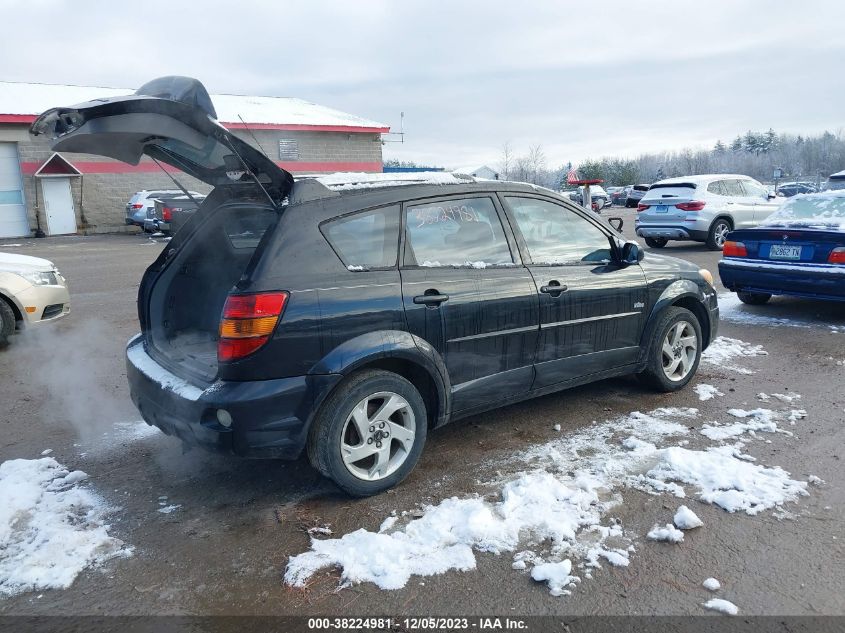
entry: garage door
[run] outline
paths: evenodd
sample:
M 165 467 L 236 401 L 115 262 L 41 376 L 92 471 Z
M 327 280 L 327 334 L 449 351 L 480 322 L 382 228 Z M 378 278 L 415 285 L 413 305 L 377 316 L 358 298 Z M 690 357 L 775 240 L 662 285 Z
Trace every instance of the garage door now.
M 16 143 L 2 142 L 0 146 L 0 237 L 12 237 L 29 236 L 31 233 L 24 203 L 19 159 Z

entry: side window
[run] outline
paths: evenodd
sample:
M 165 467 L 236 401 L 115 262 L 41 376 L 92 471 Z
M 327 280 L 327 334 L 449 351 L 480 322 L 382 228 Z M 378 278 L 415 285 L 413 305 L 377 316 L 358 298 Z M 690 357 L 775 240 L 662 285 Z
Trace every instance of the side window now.
M 609 238 L 601 229 L 571 210 L 555 203 L 532 198 L 506 197 L 516 222 L 525 241 L 533 264 L 571 264 L 604 262 L 611 260 L 611 246 Z
M 715 181 L 708 184 L 707 191 L 710 193 L 720 195 L 727 195 L 724 190 L 723 181 Z
M 768 198 L 768 190 L 758 183 L 752 180 L 745 180 L 740 182 L 745 190 L 745 195 L 758 198 Z
M 721 182 L 723 183 L 724 195 L 729 196 L 734 196 L 743 197 L 746 195 L 744 190 L 739 180 L 725 180 Z
M 349 270 L 355 270 L 377 268 L 388 268 L 396 265 L 398 248 L 399 224 L 399 207 L 395 205 L 386 207 L 370 210 L 338 218 L 323 223 L 320 227 L 321 232 Z
M 410 266 L 439 267 L 467 267 L 482 268 L 490 266 L 513 264 L 513 259 L 499 218 L 491 198 L 490 197 L 458 199 L 426 204 L 408 203 L 405 208 L 406 240 L 404 264 Z

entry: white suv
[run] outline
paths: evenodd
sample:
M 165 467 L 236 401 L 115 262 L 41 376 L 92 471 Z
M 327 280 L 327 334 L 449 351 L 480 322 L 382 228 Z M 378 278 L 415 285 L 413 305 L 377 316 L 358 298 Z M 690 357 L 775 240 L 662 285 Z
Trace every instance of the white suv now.
M 783 201 L 777 199 L 759 182 L 747 176 L 728 174 L 712 174 L 666 179 L 652 185 L 639 203 L 635 227 L 637 236 L 644 237 L 647 245 L 654 248 L 662 248 L 670 240 L 685 240 L 704 241 L 711 250 L 722 250 L 726 236 L 731 230 L 756 226 L 777 209 Z

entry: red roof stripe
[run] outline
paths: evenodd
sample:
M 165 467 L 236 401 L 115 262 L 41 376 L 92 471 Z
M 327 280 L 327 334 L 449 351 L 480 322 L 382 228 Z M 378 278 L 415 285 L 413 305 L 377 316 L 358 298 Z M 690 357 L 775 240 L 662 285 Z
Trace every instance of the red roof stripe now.
M 293 173 L 334 172 L 383 172 L 383 165 L 380 161 L 368 162 L 312 162 L 298 161 L 294 162 L 276 161 L 279 166 Z M 152 173 L 160 171 L 159 167 L 153 162 L 142 162 L 138 165 L 129 165 L 121 162 L 99 161 L 84 161 L 72 163 L 82 174 L 111 173 Z M 37 162 L 21 162 L 21 169 L 24 175 L 33 175 L 43 163 Z M 169 171 L 177 172 L 176 168 L 163 165 Z

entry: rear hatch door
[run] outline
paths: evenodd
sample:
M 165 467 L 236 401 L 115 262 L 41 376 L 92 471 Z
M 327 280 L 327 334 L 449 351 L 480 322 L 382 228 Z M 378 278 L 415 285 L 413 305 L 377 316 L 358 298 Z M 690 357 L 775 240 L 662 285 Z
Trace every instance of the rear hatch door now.
M 217 122 L 215 109 L 205 88 L 198 80 L 184 77 L 164 77 L 145 84 L 132 95 L 99 99 L 72 106 L 53 108 L 42 114 L 32 125 L 30 131 L 35 136 L 43 135 L 51 139 L 52 151 L 93 154 L 108 157 L 136 166 L 145 155 L 177 168 L 214 187 L 242 183 L 254 186 L 256 178 L 266 190 L 276 205 L 281 205 L 293 186 L 293 176 L 259 151 L 232 134 Z
M 692 182 L 679 182 L 677 183 L 659 183 L 652 185 L 640 201 L 639 205 L 645 205 L 649 207 L 638 213 L 638 219 L 642 222 L 657 224 L 673 224 L 685 221 L 688 211 L 679 209 L 677 205 L 690 202 L 696 199 L 696 184 Z

